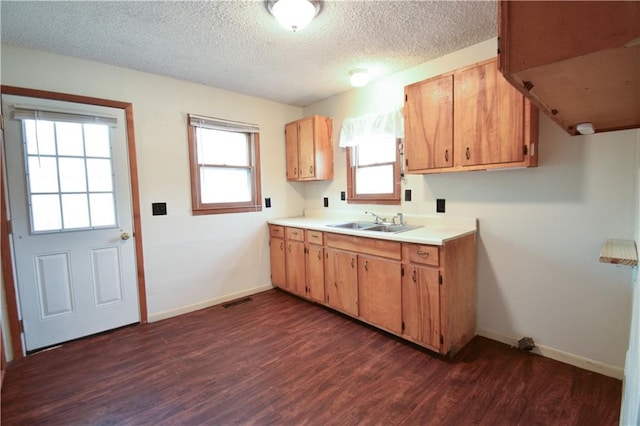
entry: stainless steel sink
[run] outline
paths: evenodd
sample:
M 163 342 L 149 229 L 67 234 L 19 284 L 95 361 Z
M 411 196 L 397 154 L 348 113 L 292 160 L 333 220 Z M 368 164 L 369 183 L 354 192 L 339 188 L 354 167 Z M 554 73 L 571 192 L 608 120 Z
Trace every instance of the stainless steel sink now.
M 357 221 L 359 222 L 351 222 L 336 224 L 330 224 L 326 226 L 329 226 L 339 228 L 360 230 L 376 226 L 376 222 Z
M 383 225 L 378 225 L 371 227 L 365 229 L 368 231 L 373 231 L 393 233 L 397 233 L 404 232 L 423 227 L 422 226 L 408 225 L 389 225 L 381 224 Z
M 357 221 L 359 222 L 350 222 L 335 224 L 330 224 L 326 226 L 328 226 L 337 228 L 359 230 L 364 231 L 373 231 L 380 232 L 397 233 L 409 231 L 415 229 L 420 228 L 423 226 L 407 225 L 377 224 L 374 222 Z

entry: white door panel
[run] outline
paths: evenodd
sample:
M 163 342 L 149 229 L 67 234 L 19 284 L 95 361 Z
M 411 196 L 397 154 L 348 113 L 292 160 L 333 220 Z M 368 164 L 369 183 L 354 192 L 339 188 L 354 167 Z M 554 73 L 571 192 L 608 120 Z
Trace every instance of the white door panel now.
M 26 348 L 30 351 L 136 322 L 140 320 L 134 240 L 120 238 L 124 233 L 133 234 L 133 219 L 124 110 L 64 102 L 3 95 L 2 104 L 5 120 L 5 150 L 16 277 Z M 14 119 L 13 112 L 30 109 L 56 112 L 46 118 L 36 120 Z M 81 126 L 66 114 L 103 117 L 111 123 L 107 128 L 80 120 Z

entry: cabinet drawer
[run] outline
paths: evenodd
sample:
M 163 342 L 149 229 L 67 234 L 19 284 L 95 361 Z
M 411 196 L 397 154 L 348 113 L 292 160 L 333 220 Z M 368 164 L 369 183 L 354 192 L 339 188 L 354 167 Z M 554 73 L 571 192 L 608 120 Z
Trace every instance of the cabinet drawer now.
M 361 254 L 366 254 L 388 258 L 397 260 L 401 260 L 401 243 L 392 241 L 383 240 L 345 235 L 339 234 L 327 233 L 326 236 L 327 245 L 331 247 L 354 252 Z
M 275 225 L 269 225 L 270 237 L 275 238 L 284 238 L 284 228 L 283 226 Z
M 323 243 L 323 233 L 319 231 L 307 230 L 306 229 L 307 243 L 322 245 Z
M 302 229 L 296 228 L 292 228 L 286 227 L 285 230 L 286 239 L 290 240 L 303 241 L 304 241 L 304 230 Z
M 439 250 L 437 246 L 433 246 L 413 244 L 403 244 L 403 259 L 412 263 L 424 264 L 434 266 L 439 266 Z

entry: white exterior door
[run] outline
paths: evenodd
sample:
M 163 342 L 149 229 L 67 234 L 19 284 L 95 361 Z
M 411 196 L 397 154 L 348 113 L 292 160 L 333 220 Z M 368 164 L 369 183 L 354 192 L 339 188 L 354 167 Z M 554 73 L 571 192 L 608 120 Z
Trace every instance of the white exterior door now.
M 26 350 L 30 351 L 140 321 L 132 209 L 125 118 L 124 111 L 119 109 L 24 97 L 3 95 L 2 108 L 5 119 L 5 152 L 15 269 L 20 310 L 23 323 Z

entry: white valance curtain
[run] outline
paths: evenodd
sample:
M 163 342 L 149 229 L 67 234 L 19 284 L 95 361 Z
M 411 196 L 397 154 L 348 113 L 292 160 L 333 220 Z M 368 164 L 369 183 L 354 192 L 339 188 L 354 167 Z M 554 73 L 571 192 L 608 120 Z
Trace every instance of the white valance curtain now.
M 392 136 L 395 138 L 401 138 L 404 136 L 403 119 L 401 109 L 389 112 L 368 114 L 352 118 L 348 118 L 343 121 L 340 137 L 339 146 L 344 148 L 355 146 L 375 140 L 382 136 Z

